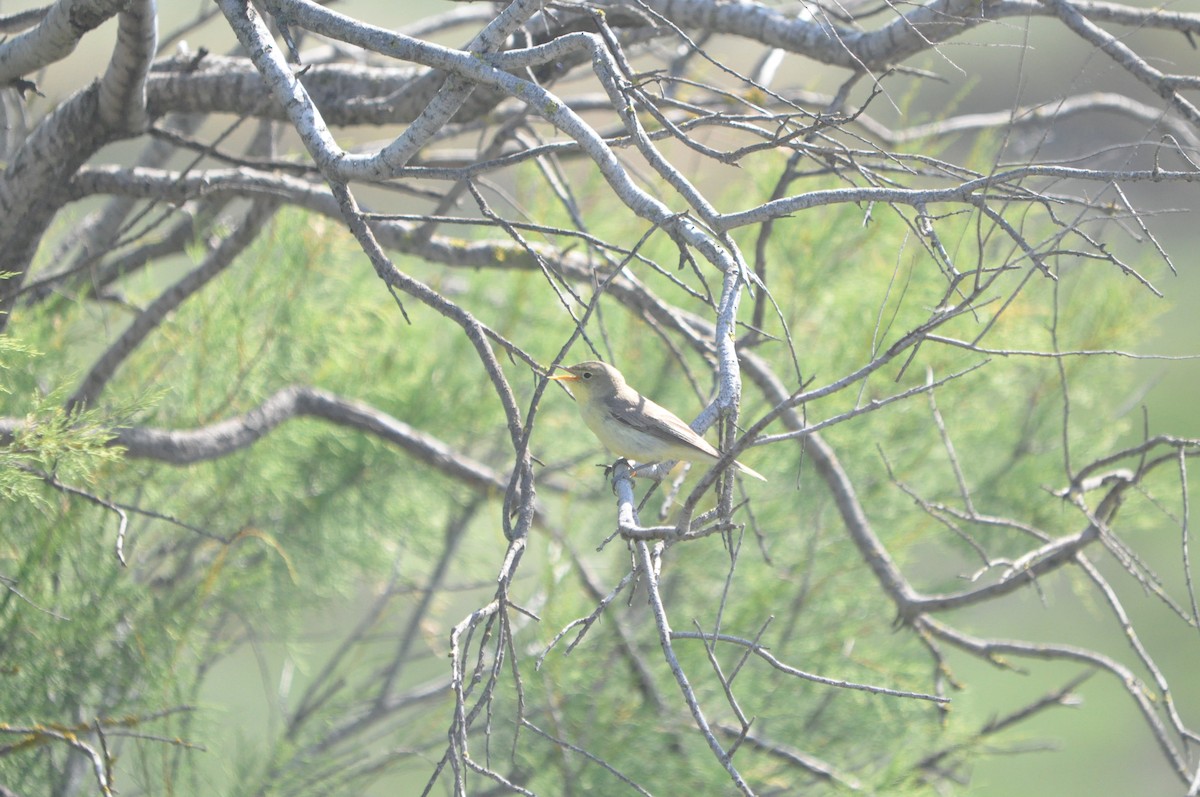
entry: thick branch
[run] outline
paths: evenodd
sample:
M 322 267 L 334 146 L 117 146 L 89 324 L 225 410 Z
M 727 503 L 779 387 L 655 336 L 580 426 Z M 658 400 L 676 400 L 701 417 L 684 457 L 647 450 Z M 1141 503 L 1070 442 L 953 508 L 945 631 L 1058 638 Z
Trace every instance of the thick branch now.
M 50 6 L 47 12 L 36 26 L 0 44 L 0 84 L 5 84 L 43 68 L 68 56 L 84 36 L 124 9 L 130 0 L 61 0 Z
M 454 450 L 444 442 L 362 402 L 345 398 L 317 388 L 296 385 L 279 390 L 254 410 L 219 422 L 190 430 L 170 430 L 147 427 L 124 427 L 115 430 L 107 445 L 125 449 L 126 457 L 161 461 L 174 465 L 184 465 L 225 457 L 253 445 L 283 423 L 301 417 L 316 417 L 375 436 L 404 450 L 415 459 L 473 488 L 493 495 L 501 493 L 507 488 L 508 479 L 485 465 Z M 0 419 L 0 445 L 9 445 L 27 422 L 20 419 Z
M 157 46 L 157 17 L 155 0 L 135 0 L 119 15 L 118 40 L 107 70 L 100 82 L 100 116 L 107 127 L 129 133 L 139 133 L 148 126 L 149 118 L 146 112 L 146 80 Z

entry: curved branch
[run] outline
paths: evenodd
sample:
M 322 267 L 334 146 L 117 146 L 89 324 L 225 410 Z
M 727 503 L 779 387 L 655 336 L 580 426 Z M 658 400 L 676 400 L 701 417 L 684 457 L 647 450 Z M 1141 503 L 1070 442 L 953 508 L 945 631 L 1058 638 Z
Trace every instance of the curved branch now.
M 1177 93 L 1166 75 L 1151 66 L 1127 45 L 1090 21 L 1069 0 L 1039 0 L 1053 13 L 1058 16 L 1067 27 L 1108 55 L 1135 78 L 1153 90 L 1156 94 L 1169 102 L 1173 108 L 1194 125 L 1200 126 L 1200 109 Z
M 812 13 L 795 15 L 778 8 L 757 3 L 724 3 L 717 0 L 643 0 L 643 5 L 678 27 L 727 34 L 855 71 L 877 71 L 933 48 L 939 43 L 962 35 L 975 27 L 998 18 L 1054 15 L 1036 0 L 932 0 L 895 17 L 875 30 L 863 31 L 833 24 L 826 18 L 814 21 Z M 1116 4 L 1097 2 L 1070 3 L 1080 15 L 1134 26 L 1165 28 L 1187 33 L 1200 33 L 1200 15 L 1127 8 Z M 619 8 L 622 0 L 605 0 L 604 7 Z
M 1173 745 L 1158 713 L 1149 687 L 1133 671 L 1117 660 L 1101 653 L 1070 645 L 1041 644 L 1015 640 L 984 639 L 961 632 L 946 624 L 925 616 L 918 621 L 922 629 L 943 640 L 982 659 L 999 662 L 1003 653 L 1050 661 L 1059 660 L 1076 662 L 1104 669 L 1117 679 L 1126 693 L 1133 699 L 1161 749 L 1176 774 L 1185 779 L 1194 776 L 1189 772 L 1187 761 Z
M 118 40 L 107 69 L 100 81 L 100 117 L 109 128 L 137 134 L 148 126 L 149 120 L 146 110 L 146 81 L 157 47 L 157 18 L 155 0 L 137 0 L 119 15 Z
M 68 56 L 84 36 L 124 9 L 129 0 L 62 0 L 51 5 L 36 26 L 0 44 L 0 84 L 5 84 L 45 67 Z
M 1148 129 L 1161 127 L 1189 147 L 1200 147 L 1200 131 L 1174 117 L 1164 113 L 1162 108 L 1137 101 L 1125 95 L 1112 92 L 1091 92 L 1036 104 L 998 111 L 963 114 L 905 128 L 890 129 L 866 115 L 856 115 L 853 122 L 862 126 L 874 137 L 889 144 L 899 144 L 932 137 L 940 137 L 973 132 L 1048 125 L 1068 117 L 1089 113 L 1110 113 L 1131 118 Z
M 1022 200 L 1028 202 L 1044 203 L 1047 198 L 1040 193 L 1028 191 L 1023 194 L 1018 182 L 1026 178 L 1078 179 L 1102 182 L 1200 182 L 1200 170 L 1170 171 L 1159 169 L 1129 170 L 1099 170 L 1060 166 L 1030 165 L 982 176 L 947 188 L 917 189 L 882 187 L 853 187 L 813 191 L 768 202 L 747 210 L 725 214 L 720 219 L 722 231 L 781 217 L 797 211 L 830 204 L 879 202 L 918 205 L 945 201 L 976 202 L 979 192 L 991 189 L 1009 189 L 1015 193 L 1003 197 L 1007 201 Z
M 508 478 L 488 466 L 454 450 L 447 444 L 363 402 L 342 397 L 322 389 L 301 385 L 293 385 L 279 390 L 254 409 L 226 420 L 189 430 L 171 430 L 148 427 L 123 427 L 115 429 L 106 445 L 124 449 L 126 457 L 153 460 L 179 466 L 225 457 L 253 445 L 283 423 L 301 417 L 315 417 L 369 434 L 402 449 L 415 459 L 472 488 L 490 495 L 500 494 L 507 488 Z M 26 424 L 25 419 L 0 419 L 0 445 L 10 445 Z M 544 484 L 554 490 L 565 490 L 563 485 L 548 479 Z
M 111 134 L 97 123 L 98 89 L 94 84 L 57 107 L 23 142 L 0 180 L 0 273 L 9 272 L 15 276 L 0 282 L 0 331 L 7 325 L 11 308 L 24 279 L 34 252 L 50 221 L 66 199 L 63 187 L 75 172 L 93 153 L 110 140 Z
M 23 142 L 0 180 L 0 272 L 11 272 L 14 276 L 0 284 L 0 331 L 6 326 L 14 299 L 21 288 L 33 254 L 45 230 L 66 199 L 62 187 L 76 170 L 103 145 L 141 130 L 148 120 L 144 112 L 144 84 L 148 63 L 153 54 L 155 17 L 153 1 L 143 0 L 138 10 L 122 13 L 119 40 L 106 76 L 58 106 Z M 56 7 L 35 31 L 68 25 L 75 36 L 94 27 L 128 4 L 93 0 L 89 2 L 64 2 Z
M 286 421 L 305 416 L 316 417 L 375 436 L 404 450 L 414 458 L 455 479 L 485 492 L 498 493 L 506 489 L 507 479 L 486 466 L 455 451 L 441 441 L 367 404 L 312 387 L 296 385 L 279 390 L 255 409 L 243 414 L 205 427 L 184 431 L 134 427 L 119 429 L 110 444 L 124 448 L 128 457 L 154 459 L 176 465 L 183 465 L 223 457 L 250 446 Z
M 443 69 L 473 83 L 497 89 L 524 103 L 532 112 L 578 142 L 597 167 L 612 191 L 632 212 L 664 229 L 675 241 L 692 246 L 721 272 L 734 268 L 744 270 L 727 249 L 699 227 L 639 186 L 604 139 L 566 104 L 534 81 L 520 79 L 492 66 L 476 54 L 444 48 L 349 19 L 314 4 L 292 0 L 279 0 L 280 9 L 287 12 L 289 21 L 316 32 L 373 51 Z M 267 79 L 278 102 L 283 105 L 309 153 L 328 180 L 339 181 L 354 179 L 389 179 L 397 167 L 386 160 L 383 152 L 370 156 L 356 156 L 343 150 L 329 133 L 323 118 L 271 39 L 263 23 L 234 0 L 218 0 L 243 45 L 253 53 L 255 64 Z M 593 72 L 614 99 L 623 98 L 624 79 L 614 58 L 600 37 L 583 33 L 563 36 L 557 45 L 572 50 L 583 48 L 591 52 Z M 635 114 L 621 112 L 630 133 L 636 135 Z

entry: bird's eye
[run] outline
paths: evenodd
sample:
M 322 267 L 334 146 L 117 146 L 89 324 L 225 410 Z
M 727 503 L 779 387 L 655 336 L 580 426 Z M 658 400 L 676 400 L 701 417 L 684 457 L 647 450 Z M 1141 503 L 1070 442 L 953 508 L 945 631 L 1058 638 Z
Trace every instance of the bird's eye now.
M 592 378 L 592 372 L 588 371 L 586 371 L 582 373 L 582 378 L 586 380 Z

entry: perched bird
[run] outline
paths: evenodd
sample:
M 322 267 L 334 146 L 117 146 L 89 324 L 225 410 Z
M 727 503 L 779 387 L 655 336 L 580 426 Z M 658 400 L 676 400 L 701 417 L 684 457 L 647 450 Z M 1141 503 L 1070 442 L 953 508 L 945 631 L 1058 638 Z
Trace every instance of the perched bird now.
M 696 463 L 714 464 L 720 459 L 720 452 L 673 413 L 641 395 L 627 384 L 623 376 L 616 368 L 598 361 L 588 361 L 563 369 L 568 373 L 551 376 L 553 380 L 567 382 L 574 391 L 582 419 L 604 446 L 619 456 L 641 462 L 680 460 Z M 742 473 L 764 481 L 765 477 L 736 460 L 733 465 Z

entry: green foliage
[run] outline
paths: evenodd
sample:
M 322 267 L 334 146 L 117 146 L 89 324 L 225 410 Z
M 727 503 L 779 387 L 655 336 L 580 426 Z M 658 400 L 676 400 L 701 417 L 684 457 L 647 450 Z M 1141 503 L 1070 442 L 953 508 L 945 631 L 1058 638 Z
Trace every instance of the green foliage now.
M 936 404 L 979 513 L 1010 516 L 1065 534 L 1078 522 L 1044 486 L 1063 486 L 1063 379 L 1070 390 L 1071 454 L 1079 460 L 1110 450 L 1128 427 L 1119 413 L 1133 376 L 1120 358 L 1076 356 L 1060 360 L 1001 352 L 1135 349 L 1157 314 L 1148 294 L 1128 290 L 1128 280 L 1111 267 L 1058 265 L 1053 276 L 1035 272 L 995 242 L 981 256 L 1002 270 L 972 311 L 938 330 L 938 334 L 978 344 L 979 350 L 925 343 L 911 361 L 899 357 L 863 381 L 803 407 L 812 423 L 980 365 L 935 391 Z M 898 689 L 927 692 L 932 662 L 923 645 L 892 628 L 892 607 L 865 573 L 860 555 L 840 530 L 841 521 L 798 450 L 775 446 L 768 455 L 751 450 L 743 459 L 772 479 L 768 486 L 750 485 L 759 540 L 746 533 L 720 617 L 720 631 L 749 639 L 772 617 L 763 641 L 779 659 L 813 673 Z M 948 302 L 945 274 L 925 249 L 911 244 L 897 253 L 897 242 L 913 237 L 898 217 L 880 208 L 867 226 L 859 209 L 842 207 L 826 211 L 827 223 L 781 220 L 769 254 L 768 282 L 784 317 L 768 319 L 767 332 L 781 337 L 786 321 L 805 377 L 814 389 L 861 367 Z M 657 675 L 656 688 L 678 714 L 664 717 L 619 662 L 624 639 L 599 622 L 569 656 L 560 640 L 527 690 L 544 687 L 558 737 L 595 753 L 653 791 L 712 793 L 728 782 L 692 732 L 679 752 L 673 731 L 691 731 L 639 595 L 616 613 L 636 631 L 638 649 Z M 752 656 L 739 672 L 734 688 L 757 729 L 831 762 L 878 794 L 927 793 L 931 788 L 910 768 L 931 751 L 969 743 L 945 763 L 957 762 L 970 748 L 971 720 L 940 714 L 930 703 L 843 691 L 797 681 Z M 960 575 L 980 566 L 970 546 L 922 511 L 893 483 L 887 468 L 925 500 L 961 507 L 961 493 L 928 396 L 918 395 L 826 430 L 882 540 L 935 590 L 961 588 Z M 663 576 L 676 629 L 713 631 L 731 557 L 718 536 L 670 550 Z M 603 318 L 606 345 L 635 386 L 683 414 L 700 407 L 676 361 L 640 325 L 610 313 Z M 701 642 L 681 641 L 675 646 L 711 720 L 734 723 Z M 602 507 L 590 513 L 574 501 L 564 511 L 581 548 L 609 534 L 609 497 L 589 468 L 597 455 L 577 467 L 581 488 L 594 487 Z M 545 645 L 556 631 L 593 608 L 569 581 L 552 583 L 542 624 Z M 612 774 L 582 761 L 560 765 L 557 751 L 548 745 L 542 765 L 598 791 L 617 790 Z M 737 755 L 741 773 L 792 791 L 801 784 L 772 779 L 777 762 L 746 744 Z M 983 530 L 995 555 L 1028 550 L 1028 539 L 1004 528 Z M 569 434 L 573 418 L 567 417 L 563 455 L 595 449 L 590 437 Z M 551 397 L 539 430 L 564 440 Z M 789 370 L 783 346 L 775 343 L 758 349 L 782 372 Z M 731 672 L 744 652 L 733 645 L 717 647 L 723 671 Z M 642 270 L 638 276 L 665 293 L 669 279 Z M 706 287 L 685 270 L 672 274 L 702 294 Z M 766 409 L 751 400 L 742 408 L 744 424 Z M 955 221 L 941 220 L 942 240 L 955 241 Z M 970 236 L 977 219 L 963 215 L 957 235 Z M 836 792 L 839 787 L 817 782 L 805 786 L 812 793 Z M 937 544 L 938 567 L 919 561 Z M 653 520 L 654 500 L 642 520 Z
M 127 713 L 140 731 L 203 743 L 207 755 L 152 742 L 129 743 L 121 774 L 149 791 L 169 780 L 183 793 L 306 793 L 319 790 L 294 769 L 325 726 L 358 709 L 426 584 L 465 489 L 369 436 L 310 419 L 289 421 L 241 453 L 182 468 L 121 458 L 106 442 L 118 423 L 189 429 L 251 410 L 286 384 L 314 385 L 380 408 L 502 471 L 509 463 L 505 426 L 468 342 L 453 323 L 417 303 L 405 302 L 411 325 L 333 224 L 290 211 L 235 265 L 174 315 L 122 367 L 100 407 L 68 420 L 59 409 L 78 376 L 80 346 L 100 329 L 121 328 L 128 311 L 68 305 L 21 315 L 22 340 L 0 339 L 10 379 L 3 414 L 25 414 L 28 423 L 1 453 L 0 489 L 16 506 L 3 551 L 7 588 L 0 599 L 1 716 L 10 722 L 78 723 Z M 569 656 L 562 639 L 537 670 L 531 664 L 559 629 L 593 610 L 567 565 L 566 544 L 587 551 L 611 532 L 611 497 L 594 464 L 607 459 L 577 422 L 570 399 L 556 388 L 542 403 L 532 447 L 548 471 L 575 481 L 569 494 L 541 493 L 551 517 L 567 519 L 570 543 L 535 535 L 523 566 L 520 598 L 539 596 L 541 621 L 517 629 L 526 717 L 547 732 L 598 756 L 658 793 L 716 793 L 729 784 L 693 727 L 662 657 L 642 593 L 616 601 Z M 719 631 L 750 640 L 768 622 L 763 641 L 778 659 L 812 673 L 898 689 L 926 691 L 931 664 L 926 650 L 891 627 L 890 605 L 874 586 L 798 447 L 775 447 L 744 457 L 772 482 L 752 486 L 754 518 L 744 533 L 677 546 L 668 552 L 663 582 L 676 629 L 713 631 L 731 567 Z M 1020 508 L 1030 522 L 1058 523 L 1060 502 L 1038 487 L 1061 480 L 1062 375 L 1069 382 L 1073 412 L 1110 420 L 1077 441 L 1081 456 L 1103 450 L 1123 431 L 1111 412 L 1125 375 L 1119 361 L 1080 357 L 1063 361 L 999 356 L 926 343 L 911 362 L 893 361 L 865 380 L 803 407 L 811 422 L 831 417 L 988 360 L 987 365 L 937 390 L 936 400 L 980 510 Z M 948 300 L 942 271 L 896 217 L 844 207 L 828 210 L 824 224 L 782 219 L 769 254 L 768 284 L 783 315 L 765 314 L 766 331 L 782 339 L 786 323 L 805 379 L 819 386 L 860 367 Z M 733 685 L 756 730 L 830 762 L 877 794 L 927 791 L 910 769 L 915 756 L 966 735 L 928 703 L 830 688 L 795 679 L 751 655 Z M 955 502 L 959 490 L 926 397 L 917 396 L 827 430 L 887 545 L 914 560 L 933 540 L 966 558 L 970 550 L 923 513 L 890 480 L 886 467 L 928 501 Z M 1135 340 L 1151 313 L 1111 272 L 1061 268 L 1057 290 L 1025 264 L 999 276 L 982 307 L 938 331 L 991 349 L 1110 348 Z M 343 641 L 351 605 L 379 591 L 393 569 L 403 574 L 387 607 L 345 671 L 344 684 L 295 737 L 245 724 L 211 673 L 254 648 L 263 671 L 298 662 L 297 692 Z M 466 275 L 413 261 L 403 266 L 547 361 L 573 327 L 544 275 L 531 270 Z M 681 364 L 642 323 L 605 298 L 587 334 L 643 391 L 683 414 L 699 409 L 711 386 L 706 366 L 689 353 Z M 444 675 L 447 627 L 484 600 L 503 545 L 492 505 L 462 542 L 447 586 L 485 584 L 482 590 L 441 595 L 422 620 L 426 641 L 403 676 L 409 684 Z M 610 772 L 525 730 L 496 722 L 491 750 L 512 753 L 534 788 L 549 793 L 569 779 L 581 793 L 615 793 L 622 787 Z M 441 701 L 382 735 L 376 754 L 392 745 L 420 762 L 411 770 L 423 779 L 439 754 L 450 712 Z M 634 267 L 651 289 L 666 294 L 683 282 L 695 293 L 682 306 L 703 315 L 711 286 L 688 268 L 676 270 L 673 245 L 659 234 L 642 251 L 670 268 Z M 702 642 L 682 639 L 675 645 L 711 720 L 735 723 Z M 793 769 L 747 743 L 736 760 L 747 777 L 784 791 L 836 792 L 826 781 L 796 782 Z M 47 745 L 30 770 L 26 758 L 0 756 L 0 783 L 34 794 L 64 765 L 63 749 Z M 117 516 L 93 502 L 53 489 L 39 473 L 156 514 L 131 513 L 124 570 L 114 556 Z M 583 555 L 607 589 L 629 564 L 619 539 L 599 555 Z M 320 793 L 359 793 L 371 776 L 320 781 Z M 648 665 L 651 682 L 639 687 L 623 653 L 629 641 Z M 713 652 L 726 674 L 739 667 L 743 649 L 721 644 Z M 532 377 L 507 364 L 520 403 L 532 394 Z M 758 348 L 786 374 L 790 357 L 777 341 Z M 495 717 L 516 716 L 512 688 L 499 694 Z M 598 219 L 599 233 L 634 242 L 641 231 L 615 235 L 612 216 Z M 172 275 L 147 273 L 140 288 L 150 296 Z M 748 395 L 743 423 L 769 409 Z M 150 720 L 151 715 L 185 706 L 199 709 Z M 592 356 L 582 341 L 568 359 Z M 934 588 L 949 572 L 930 570 Z M 984 254 L 1004 263 L 997 245 Z
M 5 650 L 0 717 L 13 724 L 90 722 L 124 713 L 141 717 L 195 703 L 214 664 L 236 654 L 250 639 L 300 639 L 315 610 L 357 596 L 385 579 L 395 559 L 417 575 L 440 548 L 437 531 L 463 490 L 368 436 L 307 419 L 285 423 L 264 442 L 222 459 L 181 468 L 121 458 L 121 450 L 106 446 L 114 426 L 126 423 L 187 429 L 247 411 L 288 383 L 308 384 L 369 402 L 416 425 L 439 418 L 446 405 L 428 391 L 461 391 L 467 381 L 430 380 L 439 357 L 401 321 L 392 300 L 329 228 L 299 214 L 282 214 L 259 243 L 206 290 L 184 305 L 121 368 L 99 408 L 68 418 L 61 409 L 78 376 L 69 357 L 99 326 L 120 328 L 128 314 L 120 309 L 100 319 L 82 305 L 61 304 L 53 311 L 24 311 L 12 326 L 23 338 L 4 340 L 8 379 L 2 414 L 24 416 L 25 423 L 2 452 L 3 466 L 0 488 L 15 507 L 5 520 L 0 618 Z M 223 725 L 206 721 L 203 708 L 139 724 L 139 730 L 206 744 L 216 755 L 170 750 L 166 744 L 137 744 L 123 760 L 143 783 L 160 785 L 180 765 L 201 764 L 206 784 L 217 784 L 222 750 L 240 747 Z M 22 757 L 0 757 L 0 782 L 19 791 L 38 793 L 64 769 L 65 749 L 47 743 L 35 769 Z M 114 555 L 119 517 L 82 497 L 47 487 L 47 477 L 105 499 L 118 495 L 131 518 L 124 551 L 131 566 L 123 570 Z M 173 276 L 147 273 L 142 279 L 148 294 Z M 473 423 L 496 423 L 496 416 L 480 411 Z M 468 423 L 458 443 L 472 439 Z M 469 565 L 458 578 L 473 579 Z M 55 355 L 32 356 L 34 347 Z
M 105 446 L 112 434 L 96 413 L 86 413 L 70 419 L 62 408 L 65 395 L 61 391 L 44 395 L 22 378 L 41 356 L 27 344 L 6 335 L 0 337 L 0 373 L 4 378 L 0 383 L 0 408 L 12 410 L 24 423 L 14 431 L 11 441 L 0 446 L 0 500 L 41 502 L 44 498 L 42 487 L 51 473 L 66 483 L 81 482 L 88 485 L 93 484 L 97 468 L 118 458 L 118 454 Z

